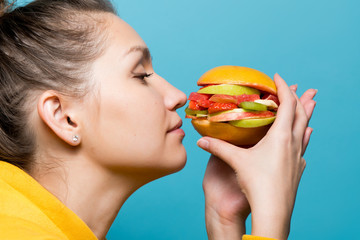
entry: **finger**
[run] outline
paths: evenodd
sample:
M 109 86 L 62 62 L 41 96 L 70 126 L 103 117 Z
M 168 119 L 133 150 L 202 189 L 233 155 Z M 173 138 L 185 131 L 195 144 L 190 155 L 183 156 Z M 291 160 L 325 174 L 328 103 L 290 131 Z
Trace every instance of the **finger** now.
M 300 145 L 301 144 L 308 124 L 308 118 L 306 114 L 305 110 L 303 106 L 300 102 L 300 100 L 297 96 L 296 93 L 293 93 L 295 98 L 296 99 L 298 104 L 297 105 L 296 109 L 295 118 L 293 125 L 293 135 L 296 141 L 297 139 Z
M 304 106 L 306 114 L 307 114 L 309 120 L 311 118 L 312 114 L 313 111 L 316 104 L 316 103 L 313 99 L 315 96 L 317 92 L 317 90 L 315 89 L 309 89 L 300 97 L 300 101 L 303 106 Z
M 199 147 L 200 147 L 206 151 L 218 157 L 225 162 L 232 168 L 236 171 L 241 160 L 246 155 L 245 150 L 241 148 L 221 140 L 209 137 L 204 137 L 200 139 L 199 139 L 197 143 Z
M 307 127 L 307 128 L 304 135 L 302 147 L 302 155 L 301 153 L 302 157 L 304 155 L 310 140 L 310 137 L 313 131 L 314 130 L 310 127 Z
M 308 125 L 309 121 L 312 116 L 316 103 L 313 99 L 317 92 L 317 90 L 311 89 L 309 89 L 302 95 L 300 99 L 295 95 L 295 96 L 300 103 L 302 103 L 298 106 L 302 106 L 306 115 L 307 119 L 305 125 L 305 120 L 302 121 L 304 121 L 302 127 L 299 127 L 299 131 L 306 130 L 306 128 Z M 298 111 L 297 112 L 296 116 L 299 116 L 296 118 L 303 118 L 303 115 L 302 117 L 298 117 L 303 113 Z
M 299 176 L 302 176 L 304 171 L 306 167 L 306 161 L 302 156 L 301 160 L 302 168 L 301 167 L 302 172 L 301 170 L 301 175 Z
M 303 106 L 307 101 L 308 101 L 313 99 L 317 93 L 318 91 L 315 89 L 308 89 L 308 90 L 304 92 L 304 94 L 300 97 L 300 101 Z
M 308 100 L 303 106 L 306 114 L 308 118 L 308 122 L 311 118 L 313 113 L 313 111 L 316 105 L 316 102 L 313 100 Z
M 280 103 L 274 125 L 271 131 L 276 131 L 273 129 L 279 129 L 287 131 L 291 130 L 295 116 L 295 114 L 297 102 L 292 92 L 283 79 L 277 74 L 275 74 L 274 79 L 278 92 L 278 96 Z
M 294 85 L 292 85 L 289 87 L 292 91 L 296 92 L 298 87 L 298 85 L 296 84 Z

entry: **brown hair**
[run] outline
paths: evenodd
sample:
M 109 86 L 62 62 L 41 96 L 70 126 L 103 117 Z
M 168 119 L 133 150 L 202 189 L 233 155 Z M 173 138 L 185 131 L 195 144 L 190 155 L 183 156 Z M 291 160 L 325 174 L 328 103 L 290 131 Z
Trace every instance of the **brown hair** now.
M 0 0 L 0 161 L 5 161 L 13 164 L 27 171 L 35 154 L 35 135 L 28 125 L 29 119 L 29 105 L 33 98 L 35 91 L 52 89 L 71 96 L 78 97 L 84 96 L 84 94 L 89 87 L 89 81 L 90 63 L 102 54 L 104 48 L 105 32 L 105 20 L 99 16 L 103 13 L 116 13 L 109 0 L 36 0 L 25 6 L 15 8 L 5 0 Z

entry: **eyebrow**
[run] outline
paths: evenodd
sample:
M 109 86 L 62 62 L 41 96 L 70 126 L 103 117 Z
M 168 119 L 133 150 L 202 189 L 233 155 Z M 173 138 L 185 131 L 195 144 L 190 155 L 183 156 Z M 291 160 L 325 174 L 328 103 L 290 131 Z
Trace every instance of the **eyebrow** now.
M 125 54 L 126 55 L 130 54 L 130 53 L 139 51 L 142 52 L 144 59 L 148 62 L 150 62 L 152 59 L 152 55 L 151 57 L 150 51 L 147 47 L 141 46 L 134 46 L 130 48 Z

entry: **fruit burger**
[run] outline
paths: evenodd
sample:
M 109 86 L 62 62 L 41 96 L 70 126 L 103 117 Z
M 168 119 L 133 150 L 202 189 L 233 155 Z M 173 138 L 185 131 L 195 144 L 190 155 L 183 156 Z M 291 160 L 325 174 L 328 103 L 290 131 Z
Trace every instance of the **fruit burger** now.
M 265 74 L 257 70 L 245 67 L 235 66 L 220 66 L 210 70 L 200 77 L 197 83 L 201 88 L 196 92 L 192 92 L 189 97 L 189 105 L 185 110 L 186 114 L 186 118 L 191 118 L 194 128 L 203 136 L 208 136 L 224 140 L 233 144 L 240 146 L 247 146 L 254 145 L 263 138 L 274 121 L 279 104 L 276 87 L 272 79 Z

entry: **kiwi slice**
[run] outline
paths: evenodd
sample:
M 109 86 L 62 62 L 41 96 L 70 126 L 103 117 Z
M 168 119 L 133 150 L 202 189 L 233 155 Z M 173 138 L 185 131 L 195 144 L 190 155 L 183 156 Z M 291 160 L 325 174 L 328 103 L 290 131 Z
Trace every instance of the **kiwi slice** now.
M 194 110 L 187 108 L 186 107 L 185 112 L 188 116 L 189 115 L 193 116 L 202 115 L 207 115 L 208 113 L 208 111 L 206 110 Z

